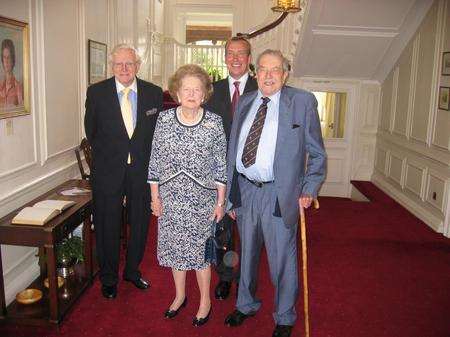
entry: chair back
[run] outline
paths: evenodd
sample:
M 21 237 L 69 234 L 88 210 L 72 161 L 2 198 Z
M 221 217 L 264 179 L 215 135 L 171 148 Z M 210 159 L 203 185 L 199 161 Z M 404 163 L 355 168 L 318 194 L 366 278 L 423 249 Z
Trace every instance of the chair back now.
M 81 141 L 79 146 L 75 148 L 75 152 L 80 172 L 82 179 L 87 180 L 89 179 L 90 175 L 85 171 L 81 157 L 81 152 L 83 153 L 85 160 L 90 172 L 92 165 L 92 154 L 91 147 L 87 139 L 83 138 Z

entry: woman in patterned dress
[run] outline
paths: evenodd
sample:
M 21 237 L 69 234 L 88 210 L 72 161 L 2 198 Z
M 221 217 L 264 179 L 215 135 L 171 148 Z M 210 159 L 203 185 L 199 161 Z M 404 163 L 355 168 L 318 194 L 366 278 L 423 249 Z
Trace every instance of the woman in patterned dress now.
M 220 221 L 224 215 L 224 206 L 226 183 L 226 141 L 221 118 L 212 112 L 204 110 L 201 105 L 212 94 L 212 86 L 208 74 L 198 65 L 186 65 L 179 68 L 169 81 L 169 90 L 171 95 L 181 106 L 161 112 L 158 118 L 153 141 L 149 169 L 149 180 L 152 198 L 151 207 L 153 214 L 158 217 L 158 244 L 157 253 L 159 264 L 172 269 L 176 292 L 175 297 L 165 314 L 166 319 L 175 317 L 180 309 L 186 305 L 185 282 L 187 270 L 195 270 L 200 294 L 200 304 L 196 315 L 193 320 L 193 326 L 205 325 L 209 318 L 211 308 L 210 293 L 210 283 L 211 273 L 210 266 L 204 258 L 206 240 L 210 236 L 212 220 Z

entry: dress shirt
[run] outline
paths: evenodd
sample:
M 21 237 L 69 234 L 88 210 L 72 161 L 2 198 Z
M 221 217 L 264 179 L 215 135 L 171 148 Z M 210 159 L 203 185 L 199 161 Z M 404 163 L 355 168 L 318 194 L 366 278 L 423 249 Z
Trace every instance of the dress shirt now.
M 230 101 L 232 101 L 233 96 L 235 89 L 234 82 L 239 81 L 239 93 L 241 96 L 244 91 L 249 74 L 247 73 L 246 72 L 243 76 L 238 79 L 235 79 L 230 76 L 228 76 L 228 80 L 230 96 Z
M 258 109 L 262 102 L 262 94 L 258 89 L 258 93 L 242 125 L 238 143 L 236 163 L 237 172 L 244 174 L 249 179 L 260 182 L 274 181 L 273 166 L 278 128 L 279 103 L 281 91 L 279 91 L 273 95 L 268 97 L 270 100 L 267 105 L 267 113 L 258 147 L 255 164 L 245 168 L 242 162 L 242 155 L 244 146 L 250 129 Z
M 137 84 L 136 77 L 130 86 L 129 85 L 130 91 L 128 95 L 129 95 L 129 99 L 131 103 L 132 109 L 133 124 L 133 128 L 136 128 L 137 114 Z M 117 94 L 119 99 L 119 103 L 121 103 L 122 102 L 123 94 L 122 90 L 126 87 L 118 81 L 116 79 L 116 84 Z

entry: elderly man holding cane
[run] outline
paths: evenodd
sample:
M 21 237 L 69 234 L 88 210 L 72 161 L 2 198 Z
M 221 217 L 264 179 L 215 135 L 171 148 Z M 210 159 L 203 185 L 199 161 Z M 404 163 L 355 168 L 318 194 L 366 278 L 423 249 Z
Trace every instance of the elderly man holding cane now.
M 257 271 L 261 247 L 264 242 L 267 252 L 271 277 L 275 290 L 275 309 L 273 316 L 276 324 L 272 337 L 288 337 L 297 318 L 295 307 L 298 291 L 297 246 L 297 227 L 300 207 L 308 208 L 316 196 L 325 176 L 326 156 L 322 139 L 316 101 L 312 93 L 303 90 L 285 86 L 289 65 L 280 51 L 274 50 L 265 50 L 257 59 L 257 73 L 258 91 L 241 96 L 233 121 L 228 153 L 227 209 L 232 217 L 236 217 L 241 241 L 241 274 L 236 309 L 226 317 L 225 324 L 231 326 L 239 326 L 248 318 L 256 314 L 261 305 L 261 301 L 255 297 Z

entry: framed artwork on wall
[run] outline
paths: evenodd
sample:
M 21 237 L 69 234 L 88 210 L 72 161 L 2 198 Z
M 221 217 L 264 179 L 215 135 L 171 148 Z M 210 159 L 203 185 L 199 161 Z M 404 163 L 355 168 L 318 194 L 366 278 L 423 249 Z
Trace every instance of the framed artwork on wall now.
M 445 52 L 443 53 L 442 64 L 442 69 L 441 74 L 445 76 L 450 76 L 450 52 Z
M 107 45 L 103 43 L 95 41 L 89 39 L 88 42 L 88 85 L 90 85 L 103 80 L 107 78 Z
M 0 118 L 7 118 L 29 114 L 30 112 L 30 86 L 29 82 L 30 78 L 29 69 L 29 38 L 28 23 L 23 22 L 0 16 L 0 45 L 1 50 L 0 85 Z
M 439 109 L 446 110 L 450 110 L 450 87 L 442 87 L 442 85 L 439 89 L 439 103 L 438 105 Z

